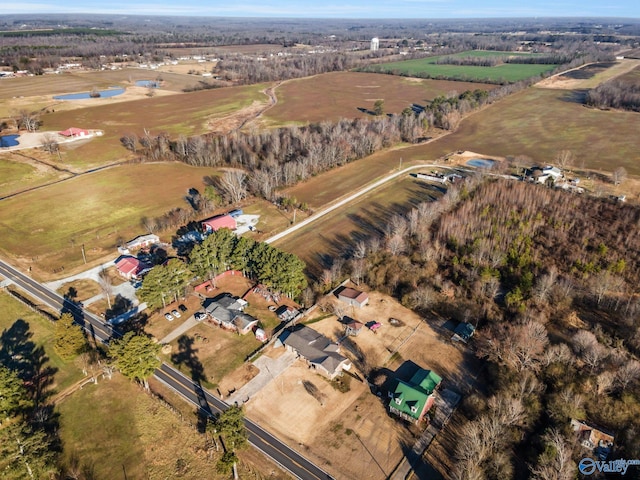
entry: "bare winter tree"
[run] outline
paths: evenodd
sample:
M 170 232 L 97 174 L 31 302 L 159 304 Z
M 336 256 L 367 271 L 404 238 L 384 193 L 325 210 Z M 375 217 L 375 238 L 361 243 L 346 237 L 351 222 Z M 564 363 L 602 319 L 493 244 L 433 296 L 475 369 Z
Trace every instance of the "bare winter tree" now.
M 545 303 L 548 299 L 551 291 L 557 279 L 557 269 L 553 265 L 549 270 L 549 272 L 540 276 L 535 286 L 533 295 L 537 301 L 541 303 Z
M 550 449 L 555 454 L 550 458 L 547 456 L 541 456 L 539 460 L 539 464 L 531 468 L 532 474 L 532 478 L 536 480 L 572 480 L 576 475 L 576 466 L 572 459 L 572 450 L 570 445 L 561 433 L 556 429 L 552 428 L 545 433 L 543 439 Z
M 47 152 L 51 154 L 55 154 L 59 152 L 60 148 L 59 149 L 59 144 L 55 136 L 51 133 L 43 135 L 42 145 L 43 149 Z
M 618 185 L 622 183 L 627 177 L 627 172 L 625 168 L 623 167 L 619 167 L 614 170 L 614 171 L 612 175 L 612 180 L 614 184 Z
M 33 132 L 39 129 L 40 123 L 40 119 L 38 114 L 34 112 L 30 112 L 26 110 L 21 110 L 16 118 L 16 122 L 18 129 L 25 130 L 29 132 Z
M 246 173 L 240 170 L 227 170 L 219 179 L 219 186 L 224 195 L 230 203 L 237 203 L 247 196 Z
M 560 150 L 556 155 L 555 159 L 558 166 L 563 169 L 569 168 L 573 165 L 574 157 L 573 153 L 569 150 Z
M 618 387 L 622 390 L 626 390 L 628 386 L 632 383 L 636 382 L 640 377 L 640 362 L 631 358 L 625 365 L 624 365 L 616 372 L 615 381 Z
M 113 292 L 113 282 L 107 271 L 103 267 L 98 274 L 98 281 L 100 288 L 102 292 L 106 297 L 109 309 L 111 308 L 111 296 Z

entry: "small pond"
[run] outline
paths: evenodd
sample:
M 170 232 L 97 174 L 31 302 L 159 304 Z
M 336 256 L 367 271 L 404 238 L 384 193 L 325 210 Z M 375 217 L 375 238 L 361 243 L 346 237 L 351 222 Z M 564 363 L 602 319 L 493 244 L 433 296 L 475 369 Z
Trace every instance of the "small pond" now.
M 14 134 L 16 135 L 10 135 L 0 136 L 0 147 L 11 147 L 19 145 L 18 139 L 20 135 Z
M 91 96 L 91 92 L 82 92 L 80 93 L 75 93 L 71 94 L 59 95 L 52 97 L 56 100 L 74 100 L 87 99 L 94 98 Z M 97 91 L 101 95 L 95 98 L 107 98 L 112 97 L 123 94 L 126 90 L 124 88 L 116 87 L 111 87 L 113 88 Z
M 159 88 L 159 82 L 152 80 L 139 80 L 135 82 L 135 85 L 140 87 L 155 88 Z
M 495 161 L 493 160 L 481 158 L 475 158 L 468 161 L 467 164 L 469 166 L 491 169 L 495 163 Z

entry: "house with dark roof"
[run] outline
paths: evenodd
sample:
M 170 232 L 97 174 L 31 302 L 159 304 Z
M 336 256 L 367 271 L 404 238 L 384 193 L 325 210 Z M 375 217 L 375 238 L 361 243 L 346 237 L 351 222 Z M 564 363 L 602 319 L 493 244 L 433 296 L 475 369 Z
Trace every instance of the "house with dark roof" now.
M 128 280 L 136 280 L 140 278 L 152 268 L 150 266 L 131 256 L 121 256 L 115 261 L 116 269 L 121 276 Z
M 213 322 L 228 330 L 234 331 L 242 335 L 246 334 L 256 327 L 259 321 L 255 318 L 243 312 L 247 302 L 241 299 L 233 297 L 228 292 L 213 299 L 208 299 L 204 304 L 205 310 Z
M 465 322 L 460 322 L 454 331 L 454 335 L 452 336 L 452 340 L 457 341 L 461 341 L 467 343 L 473 335 L 475 331 L 475 327 L 469 323 Z
M 342 287 L 335 292 L 339 300 L 353 306 L 360 308 L 367 304 L 369 300 L 368 295 L 364 292 L 352 288 L 346 287 Z
M 348 359 L 339 353 L 340 349 L 339 345 L 333 342 L 328 338 L 320 333 L 308 327 L 302 325 L 298 325 L 286 330 L 280 335 L 279 340 L 287 349 L 297 354 L 299 358 L 303 359 L 310 367 L 329 379 L 333 379 L 339 375 L 344 370 L 348 370 L 352 367 Z
M 388 393 L 389 399 L 389 411 L 393 414 L 407 421 L 417 424 L 424 420 L 426 414 L 431 408 L 435 401 L 435 390 L 441 382 L 442 378 L 430 370 L 419 368 L 409 381 L 397 379 Z
M 202 229 L 205 233 L 209 233 L 214 232 L 222 228 L 227 228 L 231 230 L 236 230 L 237 226 L 236 219 L 228 214 L 211 217 L 201 222 Z

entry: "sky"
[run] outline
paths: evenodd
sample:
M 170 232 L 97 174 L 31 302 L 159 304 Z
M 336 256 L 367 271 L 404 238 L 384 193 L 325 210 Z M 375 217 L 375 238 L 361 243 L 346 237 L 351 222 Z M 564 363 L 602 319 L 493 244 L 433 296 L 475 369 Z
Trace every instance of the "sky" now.
M 345 18 L 488 18 L 511 17 L 617 17 L 640 18 L 640 0 L 635 0 L 528 0 L 342 0 L 248 0 L 240 2 L 232 0 L 146 0 L 123 1 L 85 0 L 77 2 L 63 2 L 51 0 L 0 1 L 0 14 L 41 13 L 97 13 L 143 15 L 252 17 Z

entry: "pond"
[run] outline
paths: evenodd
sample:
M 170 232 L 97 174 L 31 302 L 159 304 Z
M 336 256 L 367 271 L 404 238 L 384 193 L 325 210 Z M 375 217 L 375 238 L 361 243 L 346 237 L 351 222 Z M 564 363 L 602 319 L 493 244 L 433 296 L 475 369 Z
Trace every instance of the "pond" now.
M 94 98 L 91 96 L 91 92 L 80 92 L 82 93 L 77 93 L 61 95 L 54 96 L 53 99 L 58 100 L 72 100 L 87 99 Z M 113 88 L 97 91 L 101 95 L 95 98 L 107 98 L 116 96 L 121 94 L 125 92 L 125 88 L 115 87 L 111 87 Z
M 467 164 L 469 166 L 491 169 L 495 163 L 495 161 L 493 160 L 481 158 L 475 158 L 468 161 Z
M 18 139 L 20 135 L 6 135 L 4 136 L 0 136 L 0 147 L 10 147 L 19 145 Z
M 137 86 L 151 88 L 159 88 L 159 84 L 157 81 L 151 80 L 139 80 L 135 82 L 136 87 Z

